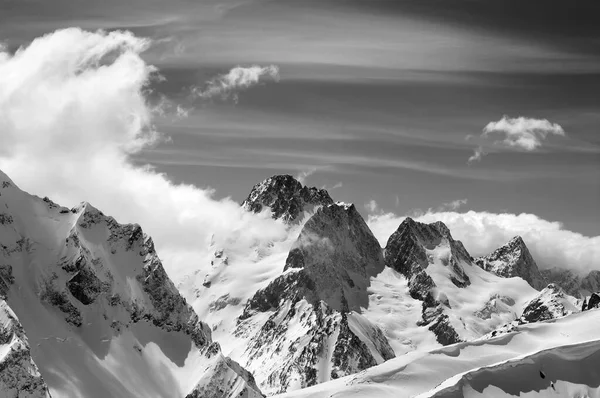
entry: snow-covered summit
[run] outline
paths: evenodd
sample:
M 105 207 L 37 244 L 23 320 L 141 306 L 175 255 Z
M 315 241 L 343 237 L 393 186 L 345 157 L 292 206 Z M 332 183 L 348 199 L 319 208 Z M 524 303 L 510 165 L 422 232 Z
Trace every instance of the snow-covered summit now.
M 312 385 L 360 371 L 394 357 L 394 353 L 382 331 L 360 314 L 369 304 L 368 289 L 371 278 L 383 270 L 384 264 L 381 247 L 354 206 L 332 204 L 321 208 L 306 222 L 283 267 L 283 274 L 255 294 L 248 302 L 240 318 L 236 334 L 250 336 L 242 363 L 257 373 L 261 388 L 267 391 L 285 391 Z M 279 367 L 269 367 L 268 362 L 277 362 Z
M 566 294 L 562 288 L 555 284 L 550 284 L 545 288 L 532 300 L 531 300 L 523 310 L 522 319 L 527 322 L 537 322 L 561 317 L 581 311 L 581 306 L 577 299 Z
M 41 376 L 31 381 L 39 384 L 42 376 L 51 394 L 60 397 L 68 396 L 103 397 L 182 397 L 200 391 L 200 396 L 230 397 L 237 396 L 257 397 L 262 396 L 251 375 L 221 353 L 219 345 L 212 340 L 210 328 L 201 321 L 167 276 L 150 237 L 136 224 L 121 224 L 86 202 L 71 210 L 56 204 L 47 198 L 40 199 L 22 191 L 7 179 L 0 178 L 0 207 L 1 211 L 0 236 L 0 292 L 12 309 L 22 326 L 21 330 L 32 348 L 21 350 L 29 373 L 35 376 L 37 368 Z M 12 394 L 10 387 L 0 386 L 0 394 Z M 22 390 L 17 392 L 18 396 L 29 396 Z M 30 352 L 32 362 L 24 356 Z
M 543 289 L 546 285 L 545 279 L 540 272 L 536 263 L 523 240 L 520 236 L 515 236 L 506 244 L 500 247 L 490 254 L 476 259 L 475 263 L 482 268 L 499 276 L 508 278 L 515 277 L 520 277 L 528 282 L 531 286 L 537 290 Z
M 254 186 L 246 200 L 241 204 L 246 210 L 259 213 L 266 207 L 270 208 L 273 218 L 277 219 L 281 219 L 286 222 L 291 223 L 302 219 L 305 211 L 311 211 L 318 206 L 325 206 L 334 203 L 326 190 L 312 187 L 303 186 L 300 182 L 290 175 L 275 175 Z
M 423 307 L 421 325 L 428 325 L 430 330 L 435 334 L 438 342 L 445 345 L 454 343 L 460 340 L 459 335 L 453 327 L 443 308 L 449 306 L 448 298 L 437 285 L 450 281 L 456 288 L 464 288 L 470 285 L 471 281 L 464 267 L 471 267 L 471 257 L 460 241 L 455 241 L 446 225 L 441 222 L 426 224 L 414 221 L 411 217 L 407 217 L 389 238 L 385 250 L 385 262 L 387 266 L 407 277 L 411 297 L 423 301 Z

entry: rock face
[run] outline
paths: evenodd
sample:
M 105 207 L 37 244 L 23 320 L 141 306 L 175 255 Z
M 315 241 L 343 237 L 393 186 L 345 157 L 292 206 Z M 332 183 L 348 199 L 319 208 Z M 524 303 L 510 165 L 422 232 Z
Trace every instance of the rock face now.
M 288 223 L 292 223 L 301 220 L 305 211 L 310 211 L 319 206 L 326 206 L 334 203 L 326 190 L 313 187 L 311 188 L 304 186 L 292 176 L 288 175 L 276 175 L 254 186 L 246 200 L 241 205 L 248 210 L 256 213 L 260 212 L 266 207 L 270 208 L 272 213 L 273 218 L 282 220 Z
M 533 299 L 523 310 L 522 319 L 527 322 L 538 322 L 553 319 L 571 314 L 580 311 L 580 307 L 576 299 L 568 295 L 557 285 L 553 284 L 549 284 L 546 288 L 541 291 L 538 296 Z
M 537 290 L 541 290 L 546 286 L 546 282 L 530 253 L 523 240 L 519 235 L 510 240 L 507 244 L 499 248 L 487 256 L 476 258 L 475 263 L 482 268 L 499 276 L 508 278 L 515 277 L 520 277 L 528 282 L 531 286 Z
M 581 284 L 581 288 L 585 291 L 591 293 L 600 291 L 600 271 L 595 270 L 590 272 L 587 276 L 583 278 Z
M 238 324 L 237 335 L 251 335 L 243 364 L 260 375 L 261 387 L 266 392 L 281 392 L 297 388 L 305 387 L 360 371 L 394 357 L 393 351 L 380 329 L 360 315 L 361 308 L 368 305 L 367 289 L 370 277 L 380 272 L 384 266 L 381 248 L 364 221 L 353 205 L 333 204 L 318 210 L 305 224 L 298 239 L 290 251 L 282 274 L 265 288 L 258 291 L 248 302 Z M 257 319 L 264 319 L 266 314 L 267 318 L 258 331 L 251 330 Z M 276 368 L 270 365 L 277 362 Z
M 388 240 L 385 250 L 385 264 L 402 274 L 408 279 L 410 295 L 414 298 L 423 301 L 423 318 L 420 325 L 429 325 L 430 330 L 435 333 L 438 342 L 444 345 L 456 343 L 461 340 L 449 321 L 443 310 L 444 304 L 436 296 L 436 284 L 428 272 L 428 267 L 435 263 L 447 268 L 447 274 L 451 281 L 456 287 L 463 288 L 469 286 L 471 282 L 463 267 L 464 263 L 469 267 L 471 263 L 471 257 L 460 241 L 455 241 L 446 226 L 440 222 L 429 224 L 419 223 L 410 218 L 406 218 Z
M 10 398 L 24 397 L 35 398 L 51 398 L 48 388 L 36 365 L 31 357 L 29 343 L 22 326 L 14 313 L 5 301 L 0 299 L 0 396 Z
M 49 390 L 61 396 L 84 396 L 92 398 L 110 396 L 132 397 L 137 396 L 170 397 L 187 394 L 191 384 L 206 397 L 262 396 L 251 375 L 234 362 L 221 354 L 219 345 L 212 341 L 211 331 L 180 294 L 166 273 L 152 241 L 137 224 L 120 224 L 88 203 L 69 209 L 59 206 L 47 198 L 33 197 L 20 190 L 0 172 L 0 206 L 11 221 L 0 224 L 0 292 L 17 315 L 0 302 L 0 318 L 4 319 L 3 344 L 10 344 L 11 371 L 0 371 L 0 396 L 5 385 L 10 397 L 15 388 L 23 390 L 18 396 L 42 396 Z M 164 362 L 182 368 L 188 356 L 193 359 L 188 379 L 182 386 L 165 370 L 169 367 Z M 144 350 L 151 341 L 164 353 L 160 358 Z M 98 368 L 96 358 L 103 360 L 110 355 L 106 362 L 117 368 Z M 83 380 L 65 387 L 63 380 L 67 377 L 72 380 Z M 27 339 L 36 348 L 30 355 Z M 131 380 L 145 380 L 132 387 Z M 40 394 L 27 395 L 24 388 Z M 23 376 L 15 377 L 20 368 Z M 117 347 L 117 353 L 111 351 L 111 346 Z M 226 379 L 228 384 L 217 382 Z M 45 377 L 47 386 L 39 373 Z
M 551 269 L 542 270 L 541 273 L 547 282 L 558 285 L 568 294 L 577 298 L 582 298 L 588 296 L 592 293 L 600 290 L 600 271 L 595 270 L 583 277 L 571 269 L 565 269 L 556 267 Z
M 600 308 L 600 294 L 598 293 L 592 293 L 589 298 L 589 300 L 584 300 L 584 304 L 583 305 L 582 310 L 590 310 L 596 308 Z

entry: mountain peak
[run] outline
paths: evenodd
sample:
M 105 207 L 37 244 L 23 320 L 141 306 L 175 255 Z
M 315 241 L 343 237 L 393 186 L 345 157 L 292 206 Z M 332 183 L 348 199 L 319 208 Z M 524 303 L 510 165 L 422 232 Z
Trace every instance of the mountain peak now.
M 526 306 L 521 317 L 528 322 L 537 322 L 561 317 L 575 312 L 579 312 L 579 307 L 575 298 L 567 295 L 558 284 L 550 283 L 532 300 Z
M 281 219 L 286 222 L 292 223 L 302 218 L 304 211 L 309 211 L 318 206 L 326 206 L 334 203 L 326 190 L 312 187 L 303 186 L 300 182 L 290 175 L 274 175 L 253 187 L 249 195 L 242 204 L 245 209 L 257 213 L 261 212 L 265 206 L 270 208 L 274 219 Z
M 523 239 L 520 235 L 516 235 L 518 236 L 514 236 L 506 245 L 506 246 L 513 247 L 526 247 L 525 243 Z
M 526 281 L 533 287 L 538 290 L 542 289 L 546 286 L 545 279 L 540 272 L 536 263 L 523 240 L 520 236 L 514 236 L 511 240 L 488 255 L 476 259 L 476 264 L 485 270 L 493 273 L 499 276 L 508 278 L 513 277 L 520 277 Z

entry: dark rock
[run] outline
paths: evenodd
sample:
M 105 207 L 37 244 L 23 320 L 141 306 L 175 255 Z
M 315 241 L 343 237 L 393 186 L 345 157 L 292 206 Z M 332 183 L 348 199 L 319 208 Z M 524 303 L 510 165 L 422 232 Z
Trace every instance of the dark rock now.
M 429 328 L 436 336 L 437 341 L 444 346 L 456 343 L 462 341 L 459 336 L 456 332 L 454 328 L 450 325 L 448 316 L 444 314 L 436 318 L 436 320 Z
M 334 203 L 327 191 L 313 187 L 311 188 L 304 186 L 298 181 L 290 175 L 276 175 L 254 186 L 246 200 L 242 204 L 243 207 L 252 212 L 258 213 L 262 211 L 264 207 L 270 207 L 274 219 L 281 219 L 287 222 L 294 222 L 298 220 L 304 211 L 312 210 L 316 206 L 325 206 Z
M 102 281 L 98 278 L 90 267 L 84 267 L 78 271 L 76 275 L 71 278 L 67 283 L 67 287 L 73 296 L 83 304 L 88 305 L 94 302 L 103 289 Z
M 587 310 L 595 308 L 600 308 L 600 294 L 598 293 L 592 293 L 592 294 L 589 299 L 587 305 Z
M 520 236 L 516 236 L 505 245 L 499 248 L 489 255 L 476 259 L 475 263 L 483 269 L 505 278 L 520 277 L 529 283 L 535 290 L 540 290 L 547 286 L 546 280 L 540 272 L 524 241 Z

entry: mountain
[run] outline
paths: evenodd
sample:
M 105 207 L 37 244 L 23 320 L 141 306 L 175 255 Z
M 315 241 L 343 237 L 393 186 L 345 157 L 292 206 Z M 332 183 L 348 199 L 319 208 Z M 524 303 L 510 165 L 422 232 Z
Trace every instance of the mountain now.
M 581 311 L 581 303 L 576 299 L 566 294 L 562 288 L 554 284 L 549 284 L 546 288 L 541 291 L 534 299 L 530 301 L 523 311 L 522 317 L 525 322 L 538 322 L 546 320 L 554 319 L 575 313 Z
M 137 224 L 120 224 L 88 203 L 70 209 L 57 205 L 48 198 L 40 199 L 19 190 L 8 177 L 0 172 L 0 262 L 1 290 L 9 307 L 3 307 L 3 346 L 13 350 L 3 357 L 2 393 L 11 396 L 16 388 L 19 396 L 26 396 L 29 389 L 34 396 L 44 396 L 46 389 L 55 397 L 108 397 L 175 397 L 258 397 L 262 396 L 251 375 L 236 363 L 222 354 L 218 343 L 213 341 L 209 327 L 201 321 L 168 277 L 156 252 L 151 238 Z M 9 380 L 15 372 L 27 373 L 30 377 L 19 377 L 19 384 Z
M 460 241 L 454 240 L 447 226 L 440 222 L 425 224 L 406 218 L 388 240 L 385 249 L 385 261 L 387 266 L 403 275 L 407 279 L 408 294 L 422 303 L 419 319 L 416 324 L 434 334 L 437 342 L 442 345 L 446 345 L 477 338 L 520 316 L 523 306 L 535 295 L 535 291 L 521 278 L 507 279 L 499 277 L 476 266 L 471 257 Z M 429 344 L 422 344 L 415 349 L 430 349 L 434 347 Z M 424 332 L 417 330 L 412 334 Z
M 423 301 L 422 325 L 430 325 L 429 329 L 436 334 L 438 342 L 445 345 L 460 341 L 459 335 L 449 322 L 448 315 L 444 314 L 443 307 L 448 305 L 447 299 L 440 295 L 436 295 L 437 286 L 434 280 L 427 271 L 428 267 L 439 260 L 444 268 L 447 277 L 457 288 L 463 288 L 469 286 L 471 282 L 464 269 L 465 265 L 470 266 L 470 257 L 460 241 L 454 241 L 447 227 L 441 222 L 430 224 L 418 223 L 408 216 L 388 240 L 385 250 L 385 257 L 386 265 L 402 274 L 408 279 L 410 297 Z
M 282 220 L 288 223 L 292 223 L 303 219 L 304 213 L 313 211 L 315 207 L 329 205 L 334 203 L 326 190 L 303 186 L 300 182 L 290 175 L 275 175 L 254 186 L 247 198 L 241 205 L 249 211 L 259 213 L 266 207 L 271 210 L 273 218 Z
M 394 357 L 394 352 L 380 329 L 361 315 L 361 308 L 368 306 L 368 289 L 371 277 L 384 270 L 384 262 L 379 244 L 353 205 L 333 204 L 321 208 L 306 222 L 286 259 L 282 274 L 254 295 L 247 303 L 239 319 L 236 335 L 250 336 L 241 361 L 247 368 L 253 370 L 264 390 L 279 392 L 305 387 L 360 371 Z
M 541 271 L 543 276 L 548 283 L 552 283 L 558 285 L 565 290 L 566 293 L 577 298 L 582 298 L 588 296 L 594 292 L 600 291 L 600 271 L 594 270 L 582 277 L 582 276 L 573 270 L 556 267 Z
M 524 241 L 520 236 L 516 236 L 506 244 L 497 249 L 492 254 L 475 259 L 475 263 L 482 268 L 499 276 L 507 278 L 520 277 L 528 282 L 531 286 L 537 290 L 543 289 L 547 284 L 545 279 L 540 272 Z
M 48 387 L 38 369 L 31 356 L 31 351 L 28 339 L 17 317 L 3 298 L 0 301 L 0 393 L 5 397 L 18 397 L 25 396 L 33 398 L 49 398 L 50 395 Z
M 360 373 L 305 389 L 276 396 L 278 398 L 324 398 L 334 396 L 360 398 L 374 397 L 383 398 L 436 397 L 596 397 L 600 392 L 600 339 L 597 328 L 600 317 L 600 311 L 596 310 L 571 315 L 549 322 L 525 324 L 510 333 L 491 338 L 459 343 L 445 347 L 398 357 Z

